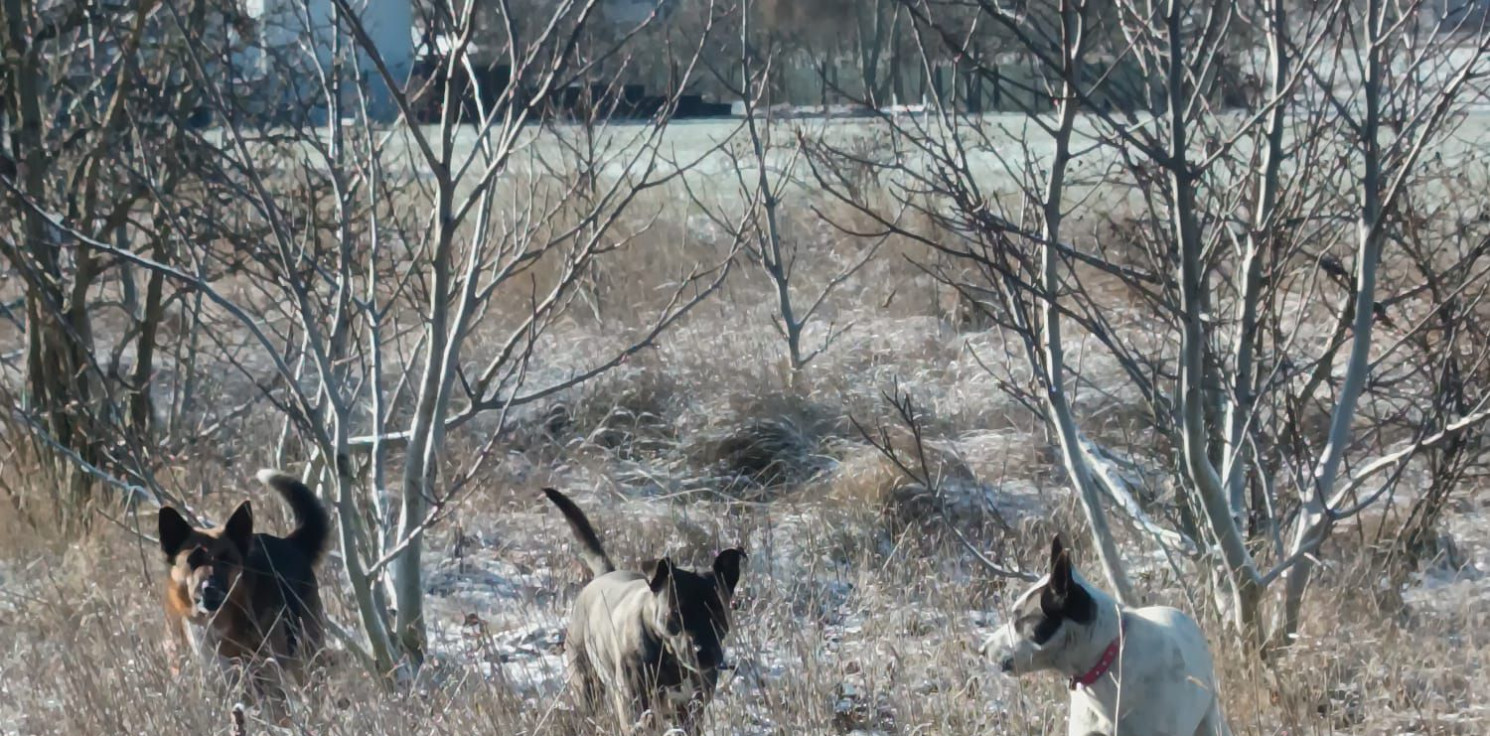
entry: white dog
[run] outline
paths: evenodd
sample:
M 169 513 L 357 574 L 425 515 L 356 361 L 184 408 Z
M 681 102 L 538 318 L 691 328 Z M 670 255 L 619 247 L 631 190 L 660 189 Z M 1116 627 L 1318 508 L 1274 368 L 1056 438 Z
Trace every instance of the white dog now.
M 1068 736 L 1230 736 L 1219 706 L 1211 654 L 1205 637 L 1193 618 L 1170 607 L 1127 608 L 1089 584 L 1076 571 L 1058 536 L 1052 542 L 1049 574 L 1016 601 L 1007 622 L 982 646 L 1004 672 L 1017 676 L 1050 669 L 1069 677 L 1071 705 Z

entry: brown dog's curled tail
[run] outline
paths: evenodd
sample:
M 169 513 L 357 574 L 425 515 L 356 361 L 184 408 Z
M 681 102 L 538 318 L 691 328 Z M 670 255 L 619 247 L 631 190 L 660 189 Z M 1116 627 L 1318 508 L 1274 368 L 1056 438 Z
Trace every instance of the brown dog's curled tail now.
M 319 561 L 328 546 L 331 530 L 329 517 L 323 505 L 312 490 L 294 476 L 275 469 L 262 469 L 256 475 L 258 480 L 278 493 L 290 507 L 298 525 L 285 539 L 314 563 Z
M 605 551 L 597 534 L 585 515 L 567 496 L 553 488 L 543 488 L 544 495 L 560 509 L 580 543 L 582 559 L 596 576 L 612 572 L 616 569 L 613 563 Z

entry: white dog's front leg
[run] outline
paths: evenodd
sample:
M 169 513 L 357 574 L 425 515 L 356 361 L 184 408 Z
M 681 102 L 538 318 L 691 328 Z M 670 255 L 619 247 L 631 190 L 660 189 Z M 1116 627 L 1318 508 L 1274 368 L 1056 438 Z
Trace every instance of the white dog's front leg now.
M 1068 725 L 1068 736 L 1114 736 L 1113 722 L 1100 708 L 1098 703 L 1084 693 L 1075 691 L 1070 698 L 1070 713 Z

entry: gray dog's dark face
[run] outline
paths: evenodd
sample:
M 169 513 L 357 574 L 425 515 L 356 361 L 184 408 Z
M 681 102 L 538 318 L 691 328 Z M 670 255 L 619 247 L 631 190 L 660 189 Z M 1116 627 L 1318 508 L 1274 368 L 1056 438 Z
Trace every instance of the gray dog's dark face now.
M 697 671 L 710 676 L 725 665 L 724 640 L 730 629 L 730 610 L 746 554 L 738 549 L 729 549 L 717 554 L 710 571 L 698 573 L 677 567 L 667 558 L 657 561 L 652 567 L 650 585 L 656 603 L 652 613 L 652 628 L 659 637 L 670 642 L 676 657 L 693 660 L 688 665 L 697 667 Z

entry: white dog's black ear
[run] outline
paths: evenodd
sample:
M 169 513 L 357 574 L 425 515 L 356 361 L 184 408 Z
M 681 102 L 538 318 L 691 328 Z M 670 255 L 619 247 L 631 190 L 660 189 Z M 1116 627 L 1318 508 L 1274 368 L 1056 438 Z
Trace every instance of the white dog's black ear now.
M 1069 551 L 1060 548 L 1058 539 L 1053 548 L 1052 566 L 1048 586 L 1055 594 L 1063 598 L 1069 595 L 1072 590 L 1079 587 L 1075 582 L 1072 564 Z
M 1085 588 L 1076 580 L 1074 569 L 1069 550 L 1060 549 L 1053 559 L 1049 578 L 1041 594 L 1040 602 L 1042 611 L 1048 619 L 1055 621 L 1067 619 L 1084 624 L 1092 620 L 1096 612 L 1095 602 Z
M 1052 537 L 1049 561 L 1049 568 L 1052 573 L 1055 571 L 1059 560 L 1066 551 L 1058 533 Z

